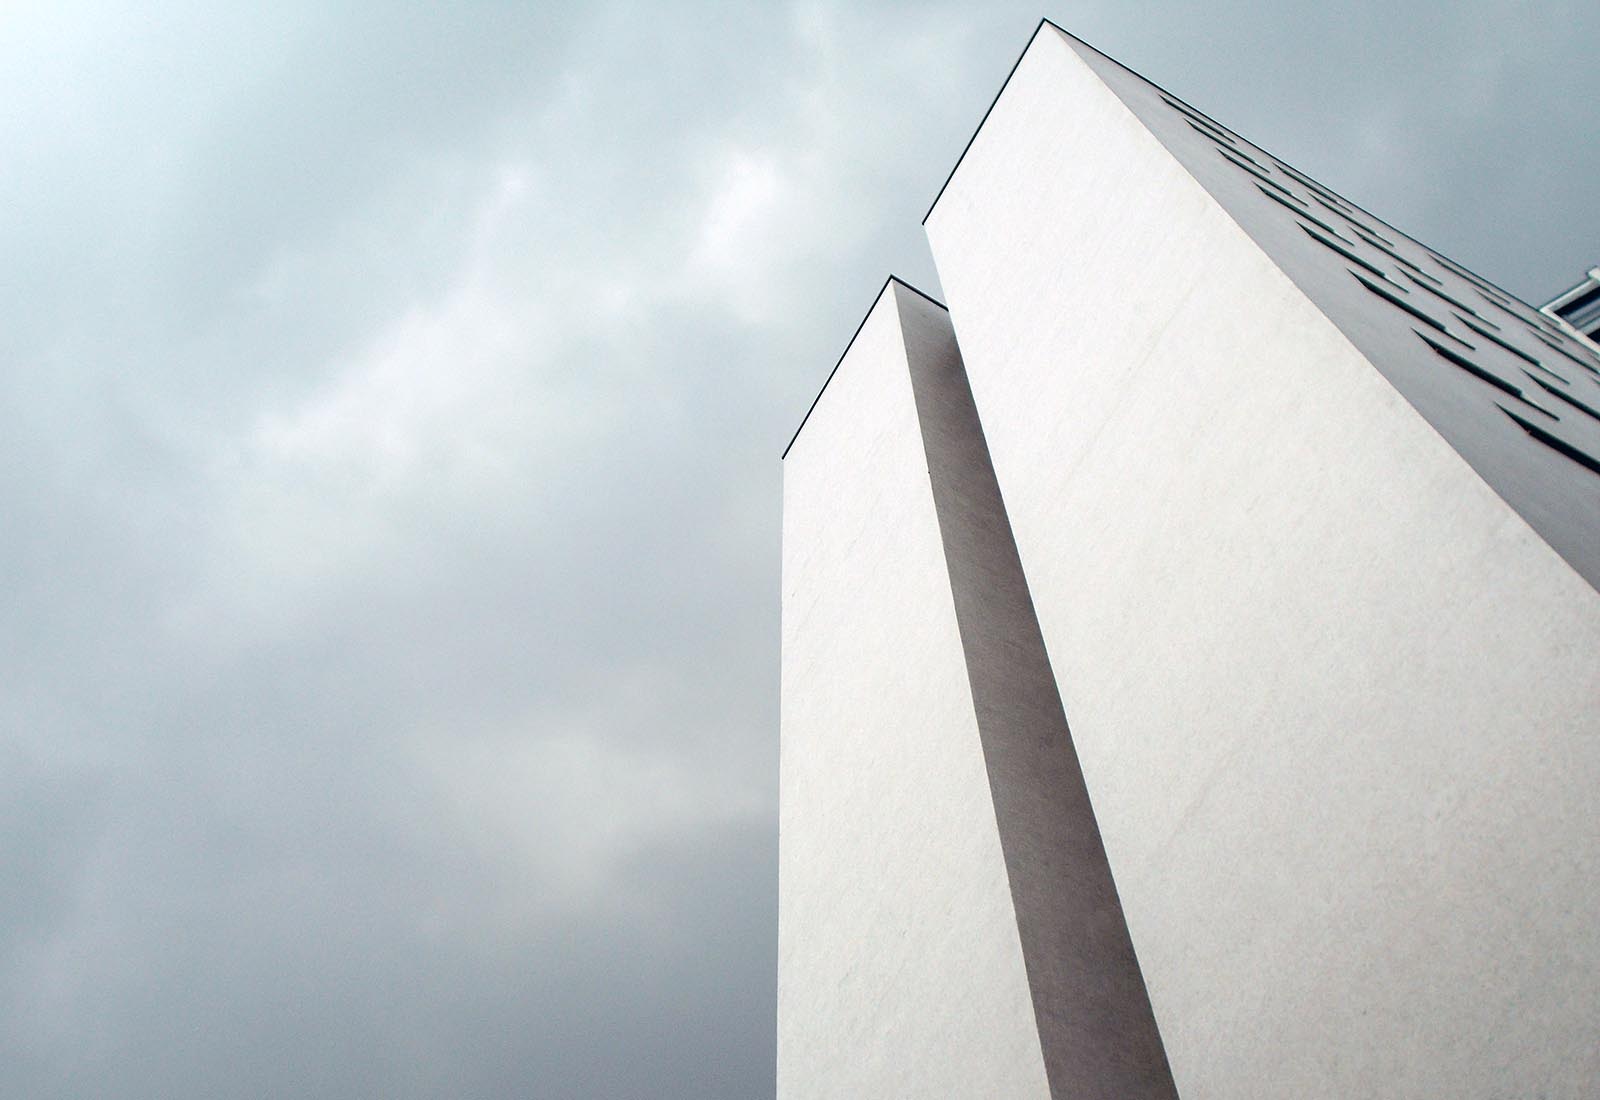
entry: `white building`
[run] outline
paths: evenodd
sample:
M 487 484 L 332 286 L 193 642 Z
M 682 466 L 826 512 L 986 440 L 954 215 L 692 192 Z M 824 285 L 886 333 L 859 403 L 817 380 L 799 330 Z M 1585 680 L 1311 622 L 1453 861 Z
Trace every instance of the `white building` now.
M 951 312 L 892 280 L 880 295 L 784 457 L 779 1097 L 1593 1097 L 1600 1080 L 1600 353 L 1577 333 L 1422 245 L 1048 23 L 1041 25 L 925 221 Z

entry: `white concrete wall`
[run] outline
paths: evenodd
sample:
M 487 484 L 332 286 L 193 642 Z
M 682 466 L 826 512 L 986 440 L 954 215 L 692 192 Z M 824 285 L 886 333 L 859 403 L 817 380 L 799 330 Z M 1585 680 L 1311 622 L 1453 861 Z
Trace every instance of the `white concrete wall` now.
M 1218 1097 L 1593 1097 L 1600 1070 L 1600 596 L 1514 514 L 1217 206 L 1049 27 L 1024 59 L 928 221 L 930 238 L 1065 707 L 1180 1093 L 1188 1100 Z
M 892 284 L 880 298 L 784 462 L 778 1070 L 779 1098 L 1038 1097 L 1049 1095 L 915 410 L 894 295 L 907 292 Z

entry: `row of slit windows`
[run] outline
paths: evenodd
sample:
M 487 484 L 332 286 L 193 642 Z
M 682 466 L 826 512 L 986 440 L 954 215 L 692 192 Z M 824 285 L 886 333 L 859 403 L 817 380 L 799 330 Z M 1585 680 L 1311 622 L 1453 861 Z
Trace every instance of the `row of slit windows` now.
M 1412 331 L 1440 358 L 1493 387 L 1522 408 L 1557 423 L 1561 416 L 1531 399 L 1529 393 L 1552 397 L 1600 424 L 1600 402 L 1591 404 L 1533 372 L 1538 371 L 1569 387 L 1571 380 L 1498 334 L 1504 329 L 1480 310 L 1447 291 L 1443 281 L 1397 251 L 1396 244 L 1363 218 L 1360 210 L 1279 160 L 1263 154 L 1285 175 L 1302 185 L 1321 208 L 1338 217 L 1347 228 L 1345 233 L 1315 214 L 1305 199 L 1278 181 L 1232 132 L 1184 104 L 1162 95 L 1162 101 L 1182 115 L 1191 128 L 1211 141 L 1225 160 L 1252 177 L 1260 193 L 1295 215 L 1301 229 L 1315 242 L 1356 266 L 1349 271 L 1369 291 L 1424 325 Z M 1600 358 L 1580 346 L 1583 356 L 1565 346 L 1571 338 L 1555 323 L 1525 305 L 1526 317 L 1516 308 L 1520 304 L 1481 278 L 1427 248 L 1428 256 L 1466 281 L 1482 300 L 1521 322 L 1536 340 L 1600 378 L 1595 364 Z M 1469 331 L 1525 362 L 1520 371 L 1538 388 L 1531 391 L 1479 365 L 1461 350 L 1476 352 L 1475 346 L 1451 332 L 1447 325 L 1408 300 L 1413 286 L 1453 308 L 1451 316 Z M 1497 400 L 1497 407 L 1537 441 L 1594 472 L 1600 473 L 1600 460 L 1547 430 L 1534 420 Z M 1361 255 L 1348 232 L 1398 265 L 1395 276 Z
M 1275 158 L 1271 158 L 1278 169 L 1310 191 L 1315 202 L 1349 222 L 1358 235 L 1421 277 L 1442 286 L 1437 278 L 1394 251 L 1394 242 L 1383 235 L 1376 227 L 1359 221 L 1360 210 L 1297 170 Z M 1184 104 L 1163 95 L 1161 100 L 1183 115 L 1195 131 L 1211 139 L 1232 163 L 1253 173 L 1303 206 L 1303 200 L 1270 178 L 1270 170 L 1238 145 L 1240 139 L 1214 121 Z M 1557 324 L 1529 307 L 1527 318 L 1518 313 L 1515 301 L 1476 275 L 1430 250 L 1431 257 L 1473 284 L 1486 300 L 1506 310 L 1525 323 L 1531 320 L 1563 339 L 1571 339 Z

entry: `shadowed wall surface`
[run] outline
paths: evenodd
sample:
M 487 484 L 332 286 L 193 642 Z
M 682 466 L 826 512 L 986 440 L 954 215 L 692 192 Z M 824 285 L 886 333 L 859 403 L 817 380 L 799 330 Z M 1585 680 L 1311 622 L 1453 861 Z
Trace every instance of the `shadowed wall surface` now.
M 1053 1097 L 1152 1100 L 1176 1096 L 1037 621 L 955 339 L 944 310 L 917 295 L 901 294 L 900 307 L 913 389 L 969 680 L 1043 1053 Z

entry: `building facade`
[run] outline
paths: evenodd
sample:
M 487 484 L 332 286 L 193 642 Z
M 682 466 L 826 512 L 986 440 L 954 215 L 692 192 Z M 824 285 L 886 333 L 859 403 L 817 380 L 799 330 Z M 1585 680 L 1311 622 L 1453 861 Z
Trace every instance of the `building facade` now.
M 925 220 L 949 310 L 890 280 L 784 455 L 778 1083 L 780 1096 L 1255 1097 L 1591 1097 L 1600 1079 L 1600 352 L 1574 329 L 1455 264 L 1049 23 L 1042 23 Z
M 1573 329 L 1592 341 L 1600 337 L 1600 268 L 1590 268 L 1584 280 L 1541 307 L 1541 312 L 1571 325 Z

